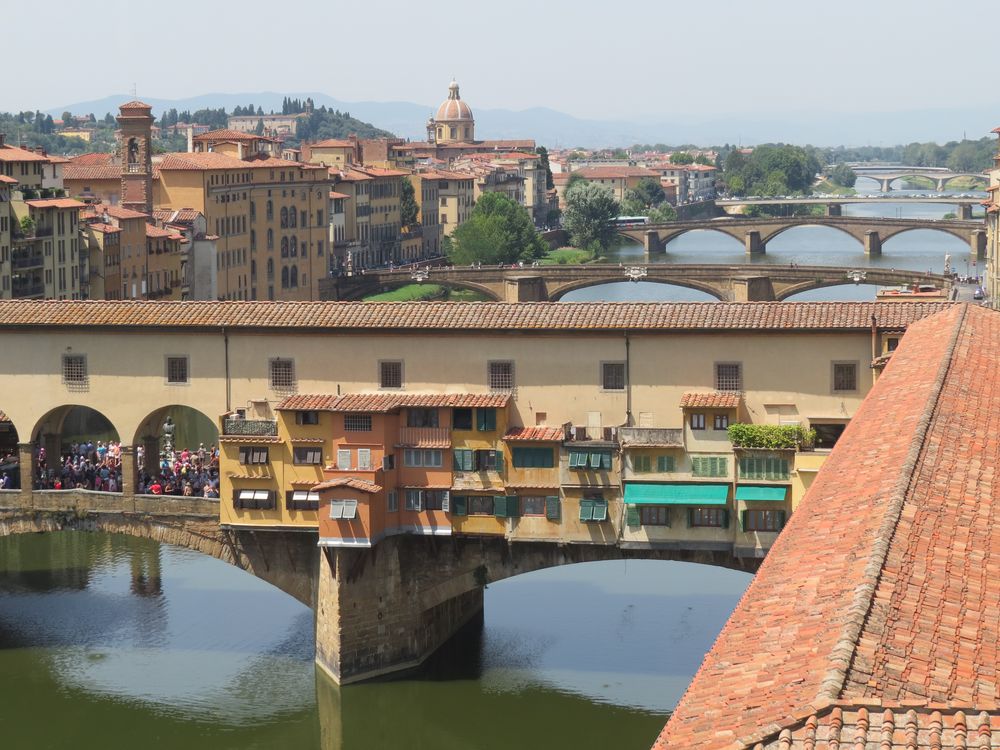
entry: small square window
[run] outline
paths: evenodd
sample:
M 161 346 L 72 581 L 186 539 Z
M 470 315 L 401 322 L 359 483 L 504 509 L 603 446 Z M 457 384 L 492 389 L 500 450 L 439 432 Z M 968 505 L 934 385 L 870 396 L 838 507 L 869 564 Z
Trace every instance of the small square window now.
M 62 360 L 63 382 L 68 385 L 75 386 L 86 386 L 88 382 L 88 373 L 86 355 L 63 355 Z
M 488 387 L 492 390 L 512 390 L 514 387 L 514 363 L 511 361 L 492 361 L 488 363 Z
M 394 489 L 390 489 L 387 494 L 387 512 L 398 512 L 398 492 Z
M 713 421 L 713 429 L 717 431 L 723 430 L 727 430 L 729 423 L 729 416 L 726 414 L 715 414 Z
M 294 364 L 294 360 L 288 359 L 280 359 L 276 358 L 269 361 L 270 369 L 270 386 L 272 390 L 279 391 L 294 391 L 296 386 Z
M 186 384 L 189 382 L 188 359 L 186 356 L 168 356 L 166 360 L 166 374 L 168 384 Z
M 318 447 L 295 447 L 293 450 L 293 463 L 299 465 L 319 465 L 322 461 L 322 449 Z
M 521 516 L 544 516 L 546 512 L 546 500 L 545 496 L 525 496 L 521 498 Z
M 715 387 L 717 391 L 736 392 L 741 392 L 743 388 L 742 381 L 742 368 L 741 363 L 716 363 L 715 368 Z
M 344 414 L 344 426 L 345 432 L 368 432 L 372 431 L 372 414 Z
M 602 389 L 612 391 L 620 391 L 625 389 L 625 364 L 618 362 L 607 362 L 602 364 Z
M 858 367 L 857 363 L 852 362 L 850 363 L 833 363 L 833 391 L 838 392 L 853 392 L 858 390 Z
M 384 389 L 398 389 L 402 388 L 403 380 L 403 365 L 402 361 L 383 361 L 379 363 L 380 375 L 380 387 Z
M 314 410 L 308 410 L 306 411 L 296 411 L 295 420 L 297 425 L 319 425 L 319 412 Z
M 690 428 L 693 430 L 704 430 L 706 425 L 706 415 L 703 413 L 692 413 L 690 416 Z
M 452 412 L 452 425 L 454 430 L 467 430 L 471 431 L 473 428 L 473 409 L 469 408 L 454 408 Z

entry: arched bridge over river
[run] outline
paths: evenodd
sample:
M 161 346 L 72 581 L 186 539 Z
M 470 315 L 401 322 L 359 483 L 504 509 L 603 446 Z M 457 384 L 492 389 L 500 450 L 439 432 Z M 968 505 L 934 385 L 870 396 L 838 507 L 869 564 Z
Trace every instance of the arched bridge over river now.
M 763 254 L 769 241 L 787 230 L 802 226 L 819 226 L 835 228 L 857 239 L 864 247 L 865 255 L 881 255 L 883 243 L 901 233 L 914 230 L 933 230 L 947 233 L 969 243 L 973 256 L 980 259 L 985 257 L 986 239 L 985 226 L 982 220 L 903 219 L 835 216 L 739 219 L 725 218 L 710 220 L 680 221 L 654 225 L 639 225 L 621 230 L 620 234 L 644 246 L 648 253 L 663 253 L 671 241 L 691 231 L 714 231 L 726 234 L 742 242 L 748 255 Z
M 653 264 L 623 267 L 610 264 L 558 265 L 519 268 L 454 267 L 430 268 L 416 274 L 411 270 L 371 272 L 361 275 L 328 279 L 321 282 L 321 292 L 326 299 L 355 300 L 413 283 L 415 275 L 429 283 L 452 288 L 473 290 L 494 301 L 557 301 L 570 292 L 597 285 L 631 280 L 667 284 L 700 290 L 722 301 L 781 301 L 803 291 L 855 282 L 855 272 L 858 282 L 889 286 L 931 284 L 950 290 L 952 281 L 947 277 L 902 269 L 867 268 L 856 272 L 830 266 L 728 265 L 713 264 L 697 265 Z

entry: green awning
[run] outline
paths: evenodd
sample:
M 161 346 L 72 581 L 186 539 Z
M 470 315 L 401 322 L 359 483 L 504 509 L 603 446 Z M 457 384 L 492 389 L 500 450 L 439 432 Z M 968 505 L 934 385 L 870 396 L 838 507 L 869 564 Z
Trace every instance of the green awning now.
M 625 488 L 625 504 L 681 505 L 726 505 L 729 491 L 729 484 L 691 484 L 669 483 L 628 483 Z
M 787 487 L 781 486 L 743 485 L 737 485 L 735 500 L 750 501 L 772 501 L 781 502 L 786 501 Z

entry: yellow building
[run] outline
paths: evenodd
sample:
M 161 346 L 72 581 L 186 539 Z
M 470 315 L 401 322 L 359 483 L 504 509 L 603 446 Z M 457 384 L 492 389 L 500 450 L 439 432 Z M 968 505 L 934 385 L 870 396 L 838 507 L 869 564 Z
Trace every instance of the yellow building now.
M 68 198 L 32 199 L 24 200 L 22 193 L 14 193 L 10 201 L 0 203 L 0 215 L 6 215 L 9 235 L 9 255 L 5 250 L 4 231 L 0 229 L 0 298 L 36 298 L 70 300 L 82 299 L 81 283 L 89 274 L 89 253 L 80 253 L 79 216 L 84 204 Z
M 575 170 L 572 174 L 580 177 L 587 181 L 601 186 L 610 190 L 616 201 L 621 202 L 625 199 L 627 192 L 634 189 L 643 180 L 651 180 L 660 184 L 660 175 L 656 171 L 642 167 L 622 166 L 597 166 Z
M 476 176 L 471 173 L 446 170 L 435 170 L 439 180 L 438 184 L 439 202 L 439 217 L 442 230 L 444 236 L 451 236 L 456 228 L 467 220 L 474 206 L 475 200 L 475 186 Z

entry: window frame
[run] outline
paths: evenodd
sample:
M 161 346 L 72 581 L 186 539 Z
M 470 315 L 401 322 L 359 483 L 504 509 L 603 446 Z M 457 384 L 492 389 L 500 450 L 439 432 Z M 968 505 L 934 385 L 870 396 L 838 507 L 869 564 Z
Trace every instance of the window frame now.
M 692 431 L 706 431 L 706 412 L 693 412 L 689 414 L 689 426 Z
M 601 361 L 601 392 L 618 393 L 624 392 L 627 388 L 628 383 L 626 363 L 623 361 Z M 621 387 L 612 387 L 608 385 L 608 378 L 609 368 L 621 368 L 620 375 Z
M 691 507 L 689 510 L 689 524 L 691 528 L 727 528 L 728 524 L 727 514 L 728 509 L 720 507 Z
M 294 358 L 276 357 L 268 358 L 269 387 L 271 391 L 286 393 L 290 392 L 293 393 L 297 390 L 297 381 Z M 288 383 L 279 383 L 276 374 L 276 367 L 280 365 L 288 365 Z
M 239 446 L 238 453 L 238 460 L 240 465 L 267 465 L 269 462 L 269 454 L 268 447 L 253 444 Z
M 378 364 L 379 370 L 379 390 L 402 390 L 404 386 L 405 380 L 404 364 L 403 360 L 379 360 Z M 386 385 L 386 368 L 392 366 L 398 367 L 398 385 Z
M 860 369 L 858 360 L 835 360 L 831 362 L 831 393 L 838 394 L 845 394 L 858 393 L 860 389 Z M 854 388 L 838 388 L 838 383 L 837 372 L 839 367 L 850 367 L 852 370 L 853 384 Z
M 741 518 L 741 529 L 746 532 L 779 533 L 787 522 L 787 512 L 783 509 L 767 509 L 749 508 L 742 511 Z M 759 519 L 752 523 L 750 519 Z
M 443 459 L 444 449 L 405 448 L 403 452 L 403 465 L 407 468 L 437 468 L 439 469 L 443 467 Z M 432 458 L 436 453 L 437 461 L 429 463 L 425 460 L 429 454 Z M 419 457 L 418 462 L 413 461 Z
M 61 365 L 62 383 L 68 387 L 85 388 L 89 385 L 89 371 L 87 355 L 75 353 L 63 353 L 61 356 Z M 79 366 L 75 368 L 75 373 L 71 362 L 77 362 Z
M 347 413 L 343 414 L 344 432 L 362 433 L 371 432 L 373 428 L 373 419 L 371 413 Z
M 520 515 L 523 517 L 546 517 L 546 506 L 547 500 L 546 496 L 528 495 L 520 497 Z M 529 512 L 529 504 L 534 505 L 533 510 Z
M 165 378 L 165 385 L 174 386 L 190 385 L 191 381 L 190 372 L 190 358 L 186 355 L 171 355 L 169 354 L 164 356 L 165 370 L 164 376 Z M 182 380 L 172 379 L 171 365 L 178 362 L 183 362 L 184 372 L 184 376 Z
M 491 391 L 505 392 L 514 390 L 516 386 L 516 372 L 514 360 L 488 360 L 487 365 L 487 388 Z M 507 366 L 509 369 L 505 377 L 498 373 L 494 372 L 494 368 L 498 366 Z M 509 381 L 509 385 L 497 385 L 495 379 L 499 377 L 504 377 Z
M 642 505 L 638 507 L 639 515 L 639 524 L 642 526 L 647 526 L 672 527 L 671 520 L 670 506 L 664 505 Z
M 292 446 L 293 465 L 322 465 L 322 447 L 314 446 Z M 315 461 L 309 459 L 315 458 Z
M 713 372 L 713 380 L 716 391 L 727 393 L 742 393 L 744 389 L 744 374 L 741 361 L 721 361 L 714 363 Z M 720 374 L 720 367 L 737 367 L 738 388 L 723 387 L 722 378 Z
M 729 422 L 729 413 L 717 413 L 713 415 L 713 431 L 724 431 L 728 430 Z
M 452 429 L 456 431 L 474 431 L 476 422 L 475 415 L 475 410 L 471 407 L 454 407 L 452 410 Z M 468 422 L 463 421 L 462 425 L 457 424 L 456 416 L 459 412 L 468 413 Z
M 466 513 L 470 516 L 493 516 L 495 508 L 494 496 L 490 495 L 468 495 L 467 498 Z M 474 511 L 473 508 L 474 503 L 478 504 L 479 508 Z

